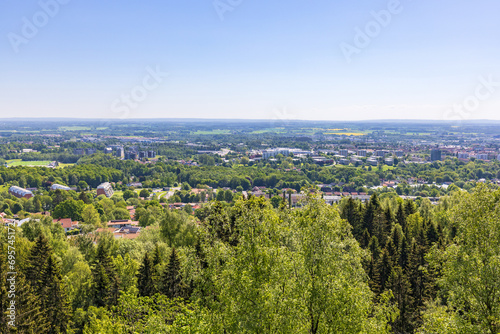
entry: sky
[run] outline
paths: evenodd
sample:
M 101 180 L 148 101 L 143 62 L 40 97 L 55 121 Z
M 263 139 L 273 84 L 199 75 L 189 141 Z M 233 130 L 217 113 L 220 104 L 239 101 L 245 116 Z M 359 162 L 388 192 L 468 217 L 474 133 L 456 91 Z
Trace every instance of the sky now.
M 163 118 L 295 119 L 308 120 L 434 119 L 439 120 L 500 119 L 500 25 L 498 0 L 356 0 L 290 0 L 284 1 L 242 0 L 148 0 L 143 2 L 126 0 L 0 0 L 0 117 Z

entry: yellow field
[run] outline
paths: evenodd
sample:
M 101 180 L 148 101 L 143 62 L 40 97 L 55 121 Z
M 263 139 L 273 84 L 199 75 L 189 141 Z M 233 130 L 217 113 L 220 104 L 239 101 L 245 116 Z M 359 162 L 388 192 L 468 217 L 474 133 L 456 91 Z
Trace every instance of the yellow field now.
M 366 135 L 362 133 L 357 133 L 341 132 L 333 132 L 329 133 L 325 133 L 325 135 L 336 135 L 353 136 L 362 136 Z

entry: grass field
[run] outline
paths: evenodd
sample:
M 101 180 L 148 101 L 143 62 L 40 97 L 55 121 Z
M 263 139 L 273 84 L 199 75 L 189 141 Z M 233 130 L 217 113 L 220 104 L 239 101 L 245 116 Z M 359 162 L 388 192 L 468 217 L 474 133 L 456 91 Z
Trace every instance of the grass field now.
M 66 127 L 59 127 L 58 130 L 63 131 L 84 131 L 91 130 L 91 128 L 90 127 L 76 126 L 68 126 Z
M 218 130 L 206 131 L 200 131 L 192 132 L 193 135 L 216 135 L 227 134 L 231 134 L 231 130 L 222 130 L 216 129 Z
M 52 162 L 50 161 L 23 161 L 20 159 L 16 159 L 12 160 L 8 160 L 6 161 L 8 165 L 8 166 L 12 167 L 13 166 L 40 166 L 42 167 L 47 165 Z
M 62 168 L 69 167 L 75 165 L 74 163 L 59 163 L 59 164 L 58 168 Z
M 325 135 L 335 135 L 352 136 L 362 136 L 366 135 L 362 133 L 346 132 L 327 132 L 329 133 L 325 133 Z

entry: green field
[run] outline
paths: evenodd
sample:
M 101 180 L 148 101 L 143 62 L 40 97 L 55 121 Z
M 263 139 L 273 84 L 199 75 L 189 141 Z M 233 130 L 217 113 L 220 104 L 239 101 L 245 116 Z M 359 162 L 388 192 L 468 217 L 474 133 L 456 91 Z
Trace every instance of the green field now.
M 63 131 L 84 131 L 91 130 L 91 128 L 90 127 L 76 126 L 67 126 L 65 127 L 59 127 L 58 130 Z
M 6 161 L 9 167 L 16 166 L 45 166 L 52 162 L 53 161 L 23 161 L 20 159 L 16 159 L 12 160 L 8 160 Z
M 192 132 L 193 135 L 216 135 L 227 134 L 231 134 L 231 130 L 223 130 L 215 129 L 217 130 L 207 131 L 203 131 L 199 130 L 195 132 Z
M 69 167 L 75 165 L 74 163 L 59 163 L 59 164 L 58 168 L 62 168 Z

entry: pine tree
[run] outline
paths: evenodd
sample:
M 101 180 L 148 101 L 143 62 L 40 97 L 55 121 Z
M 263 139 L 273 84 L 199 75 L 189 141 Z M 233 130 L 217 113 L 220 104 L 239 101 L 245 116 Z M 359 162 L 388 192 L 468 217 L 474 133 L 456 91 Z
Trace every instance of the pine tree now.
M 92 269 L 93 279 L 93 284 L 92 282 L 94 304 L 98 307 L 103 307 L 107 305 L 109 298 L 109 291 L 111 288 L 110 281 L 106 272 L 106 270 L 102 264 L 96 263 Z
M 95 260 L 92 267 L 93 282 L 92 286 L 93 290 L 94 302 L 96 306 L 116 305 L 119 295 L 119 281 L 115 266 L 107 248 L 106 247 L 103 242 L 100 242 L 97 249 Z
M 427 239 L 430 244 L 431 245 L 439 240 L 439 233 L 436 227 L 433 223 L 429 221 L 427 225 L 426 231 L 426 235 Z
M 56 262 L 53 255 L 51 255 L 48 260 L 44 280 L 44 294 L 42 297 L 42 310 L 50 325 L 49 333 L 65 333 L 67 329 L 70 316 L 70 310 L 69 301 L 64 288 L 60 268 Z
M 400 253 L 398 261 L 398 265 L 406 272 L 407 266 L 408 268 L 410 253 L 410 246 L 408 242 L 406 237 L 403 237 L 402 240 L 400 249 Z
M 411 286 L 407 278 L 400 266 L 395 266 L 392 270 L 389 278 L 387 282 L 387 288 L 392 290 L 395 302 L 399 310 L 399 315 L 392 326 L 395 333 L 412 333 L 414 329 L 413 323 L 414 321 L 413 303 L 411 295 Z
M 390 206 L 388 205 L 386 209 L 384 211 L 384 219 L 386 224 L 385 229 L 385 230 L 388 235 L 391 231 L 394 225 L 394 216 Z
M 140 267 L 137 277 L 137 285 L 138 291 L 140 296 L 151 296 L 155 294 L 155 286 L 153 276 L 154 278 L 154 269 L 153 260 L 149 257 L 149 253 L 146 251 L 143 262 Z
M 40 300 L 35 294 L 32 287 L 27 281 L 25 277 L 22 273 L 18 272 L 16 276 L 16 291 L 15 295 L 16 309 L 16 318 L 15 322 L 17 331 L 7 331 L 7 328 L 3 328 L 4 321 L 0 324 L 0 333 L 49 333 L 49 323 L 42 310 Z M 5 329 L 5 332 L 1 331 Z
M 377 210 L 373 218 L 372 227 L 372 235 L 377 237 L 380 242 L 381 245 L 385 245 L 387 241 L 388 233 L 390 233 L 390 229 L 388 229 L 387 225 L 388 225 L 385 219 L 385 215 L 383 214 L 382 210 Z
M 152 257 L 152 261 L 153 267 L 155 267 L 159 265 L 162 261 L 160 251 L 158 244 L 155 244 L 155 249 Z
M 166 267 L 162 277 L 162 293 L 171 298 L 184 297 L 184 288 L 180 271 L 180 262 L 177 255 L 175 248 L 172 248 L 169 262 L 167 267 Z
M 415 205 L 414 201 L 410 199 L 406 199 L 405 201 L 404 208 L 406 217 L 410 216 L 412 214 L 416 213 L 417 211 L 416 205 Z
M 386 289 L 387 283 L 388 280 L 391 273 L 393 264 L 392 263 L 390 256 L 386 248 L 382 252 L 381 258 L 379 260 L 377 266 L 377 271 L 379 276 L 377 284 L 379 288 L 380 292 L 382 292 Z
M 361 214 L 358 206 L 355 200 L 351 197 L 349 197 L 346 204 L 342 210 L 342 218 L 347 220 L 351 224 L 353 236 L 360 242 L 362 235 L 363 231 L 361 218 Z
M 33 288 L 35 293 L 40 296 L 43 292 L 44 285 L 43 279 L 46 273 L 48 261 L 52 253 L 51 248 L 45 236 L 42 233 L 36 240 L 34 245 L 31 250 L 28 260 L 28 266 L 26 270 L 26 278 L 30 284 Z
M 360 246 L 363 248 L 367 248 L 369 245 L 371 238 L 370 234 L 366 228 L 363 232 L 362 238 L 361 239 Z
M 396 222 L 402 227 L 403 233 L 406 233 L 407 227 L 406 213 L 403 205 L 402 202 L 399 202 L 398 209 L 396 213 Z

